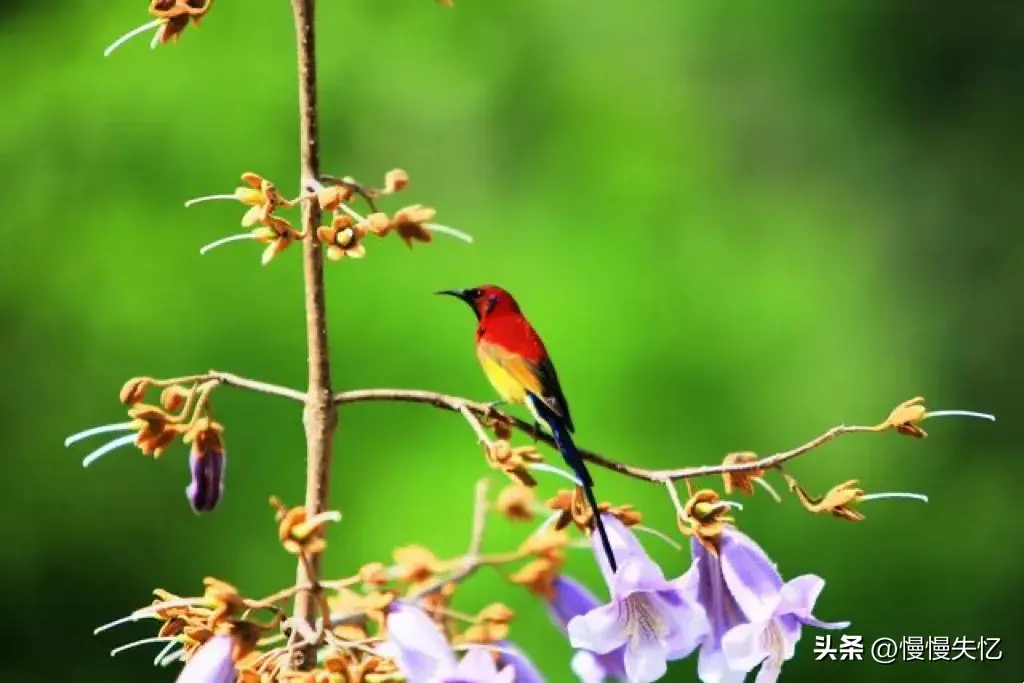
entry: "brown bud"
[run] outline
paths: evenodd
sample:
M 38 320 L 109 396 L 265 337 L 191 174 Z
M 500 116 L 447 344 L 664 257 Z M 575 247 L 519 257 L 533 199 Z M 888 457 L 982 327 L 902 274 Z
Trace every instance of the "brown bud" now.
M 722 474 L 725 493 L 728 495 L 732 493 L 734 489 L 740 490 L 748 495 L 752 495 L 754 491 L 753 479 L 763 477 L 764 469 L 753 469 L 741 472 L 726 472 Z M 753 463 L 758 460 L 756 453 L 750 452 L 729 453 L 723 461 L 723 465 L 736 465 Z
M 141 401 L 145 396 L 147 390 L 153 381 L 150 377 L 137 377 L 129 380 L 125 383 L 120 392 L 119 397 L 120 402 L 127 406 L 131 406 Z
M 415 545 L 398 548 L 394 551 L 393 556 L 400 569 L 399 579 L 403 581 L 410 582 L 423 581 L 433 576 L 440 567 L 435 555 L 424 547 Z
M 881 426 L 894 428 L 899 433 L 918 438 L 924 438 L 928 435 L 919 425 L 925 418 L 927 413 L 923 397 L 916 397 L 898 405 Z
M 389 581 L 387 569 L 384 564 L 377 562 L 373 562 L 362 566 L 359 571 L 358 575 L 361 581 L 366 584 L 378 586 L 386 585 Z
M 511 520 L 516 521 L 529 521 L 533 519 L 533 506 L 535 502 L 535 494 L 533 489 L 522 485 L 513 484 L 505 487 L 497 497 L 496 506 L 499 511 Z
M 514 612 L 507 606 L 502 603 L 493 603 L 483 609 L 477 614 L 477 618 L 482 621 L 504 624 L 511 622 L 514 616 Z
M 192 392 L 178 385 L 172 385 L 165 388 L 161 394 L 160 399 L 161 406 L 168 412 L 176 412 L 182 409 L 185 405 L 188 398 Z
M 409 181 L 409 176 L 403 169 L 393 169 L 386 174 L 385 179 L 385 192 L 390 193 L 399 192 L 407 186 Z

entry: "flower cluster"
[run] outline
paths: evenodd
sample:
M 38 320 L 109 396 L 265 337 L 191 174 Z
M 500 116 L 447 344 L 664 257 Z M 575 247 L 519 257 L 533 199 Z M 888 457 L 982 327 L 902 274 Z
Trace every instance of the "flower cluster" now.
M 126 432 L 92 451 L 82 460 L 85 468 L 103 456 L 125 446 L 134 445 L 145 455 L 158 459 L 173 442 L 180 439 L 189 449 L 190 482 L 186 488 L 187 499 L 196 513 L 212 511 L 223 494 L 226 456 L 222 434 L 223 426 L 212 418 L 209 397 L 216 383 L 191 377 L 160 381 L 149 377 L 138 377 L 127 381 L 120 393 L 120 400 L 128 409 L 129 421 L 92 427 L 65 439 L 65 446 L 70 446 L 86 438 L 103 434 Z M 143 403 L 148 391 L 161 388 L 158 405 Z
M 468 242 L 472 241 L 468 235 L 452 228 L 431 222 L 436 214 L 433 208 L 417 204 L 403 207 L 391 215 L 377 211 L 377 199 L 401 192 L 408 184 L 408 175 L 402 169 L 394 169 L 386 174 L 383 188 L 369 187 L 350 178 L 340 179 L 326 176 L 318 180 L 309 179 L 305 192 L 294 199 L 286 199 L 272 182 L 256 173 L 247 172 L 242 175 L 243 184 L 230 194 L 218 194 L 199 197 L 186 202 L 186 207 L 210 200 L 234 200 L 248 207 L 240 222 L 247 232 L 229 235 L 204 246 L 199 253 L 204 254 L 220 246 L 241 240 L 255 240 L 266 245 L 261 259 L 264 266 L 296 241 L 304 238 L 306 233 L 293 227 L 291 223 L 275 212 L 307 202 L 315 202 L 320 209 L 331 216 L 330 222 L 316 228 L 316 238 L 326 249 L 327 258 L 336 261 L 345 258 L 363 258 L 366 252 L 364 240 L 368 235 L 382 237 L 395 233 L 410 247 L 416 242 L 432 242 L 433 233 L 445 233 Z M 367 216 L 360 215 L 351 204 L 357 199 L 362 199 L 372 211 Z
M 171 42 L 176 42 L 184 30 L 191 24 L 198 26 L 201 20 L 212 8 L 213 0 L 151 0 L 148 11 L 154 19 L 126 33 L 114 41 L 104 52 L 104 56 L 108 56 L 130 39 L 155 29 L 151 44 L 152 48 Z

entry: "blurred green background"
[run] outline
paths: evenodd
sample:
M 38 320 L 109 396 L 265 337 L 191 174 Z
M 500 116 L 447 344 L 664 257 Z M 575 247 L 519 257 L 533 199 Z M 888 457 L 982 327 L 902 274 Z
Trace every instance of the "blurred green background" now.
M 494 282 L 512 289 L 545 337 L 572 405 L 581 444 L 637 465 L 664 467 L 714 463 L 728 451 L 788 449 L 837 423 L 878 422 L 898 402 L 922 393 L 933 408 L 970 408 L 997 413 L 1001 422 L 936 420 L 925 442 L 889 435 L 849 437 L 797 462 L 791 469 L 814 492 L 855 477 L 868 489 L 929 493 L 930 505 L 893 501 L 865 504 L 866 522 L 848 525 L 757 494 L 738 518 L 790 576 L 813 571 L 829 581 L 816 611 L 824 619 L 849 619 L 864 638 L 919 636 L 1002 637 L 1002 662 L 815 662 L 810 631 L 782 680 L 1009 681 L 1021 675 L 1021 462 L 1013 434 L 1019 400 L 1024 200 L 1024 5 L 1003 2 L 929 3 L 918 0 L 816 2 L 463 2 L 448 12 L 425 0 L 321 2 L 319 21 L 324 171 L 376 183 L 393 166 L 408 169 L 413 182 L 400 200 L 438 206 L 439 220 L 474 233 L 475 245 L 444 239 L 410 252 L 396 239 L 370 243 L 366 260 L 331 265 L 327 278 L 336 387 L 416 387 L 491 399 L 472 354 L 472 316 L 459 303 L 430 296 L 436 289 Z M 198 246 L 236 230 L 241 210 L 228 202 L 183 209 L 185 198 L 232 189 L 246 169 L 274 178 L 289 195 L 298 189 L 293 29 L 286 2 L 222 2 L 177 45 L 150 52 L 143 37 L 105 59 L 100 54 L 113 38 L 148 18 L 142 0 L 132 3 L 8 2 L 0 6 L 0 50 L 6 81 L 0 137 L 6 240 L 0 277 L 4 387 L 0 412 L 5 440 L 2 582 L 6 620 L 0 681 L 173 681 L 175 671 L 150 669 L 154 649 L 108 658 L 108 649 L 150 632 L 142 625 L 92 637 L 92 628 L 147 602 L 154 586 L 189 595 L 207 574 L 233 581 L 249 595 L 264 595 L 293 579 L 293 560 L 277 546 L 267 495 L 300 501 L 304 471 L 300 413 L 288 402 L 224 388 L 215 398 L 231 457 L 226 494 L 217 513 L 197 518 L 185 504 L 186 454 L 180 446 L 155 463 L 128 449 L 82 470 L 89 444 L 63 450 L 66 434 L 123 417 L 116 392 L 129 375 L 170 376 L 217 368 L 299 388 L 306 378 L 299 250 L 260 268 L 258 246 L 239 243 L 199 258 Z M 423 406 L 373 404 L 345 407 L 337 437 L 332 501 L 346 516 L 330 533 L 327 568 L 339 577 L 405 543 L 426 543 L 445 556 L 465 548 L 473 482 L 487 470 L 461 419 Z M 465 610 L 499 599 L 519 610 L 512 634 L 556 683 L 570 681 L 568 646 L 524 592 L 486 574 L 464 592 Z M 596 471 L 601 498 L 639 505 L 650 525 L 674 533 L 671 507 L 661 488 Z M 645 543 L 671 576 L 684 571 L 690 559 L 652 537 Z M 486 547 L 507 549 L 528 530 L 495 521 Z M 577 553 L 569 570 L 603 593 L 589 553 Z M 673 665 L 669 680 L 695 680 L 693 660 Z M 544 496 L 562 482 L 544 478 Z

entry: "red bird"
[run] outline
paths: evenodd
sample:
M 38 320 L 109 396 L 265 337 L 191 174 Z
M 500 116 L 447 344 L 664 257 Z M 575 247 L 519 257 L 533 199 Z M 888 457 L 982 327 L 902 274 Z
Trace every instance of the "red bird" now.
M 479 321 L 476 331 L 476 351 L 485 374 L 503 400 L 517 404 L 525 404 L 535 419 L 549 429 L 561 454 L 580 482 L 594 513 L 593 517 L 612 571 L 617 569 L 610 542 L 599 513 L 593 490 L 594 482 L 571 437 L 574 427 L 567 402 L 562 391 L 555 368 L 540 337 L 525 317 L 511 294 L 498 286 L 485 285 L 474 288 L 436 292 L 458 298 L 470 305 Z

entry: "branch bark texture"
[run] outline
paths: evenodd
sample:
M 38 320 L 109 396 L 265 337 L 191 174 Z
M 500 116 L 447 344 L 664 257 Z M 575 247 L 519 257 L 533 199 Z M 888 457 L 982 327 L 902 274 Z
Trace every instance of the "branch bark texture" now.
M 305 504 L 308 516 L 313 516 L 326 511 L 329 501 L 329 475 L 333 452 L 333 435 L 337 427 L 337 409 L 333 399 L 328 338 L 323 256 L 317 236 L 320 214 L 320 206 L 314 200 L 303 203 L 302 230 L 305 236 L 302 244 L 308 357 L 308 386 L 303 417 L 307 449 L 307 466 Z M 296 32 L 300 126 L 300 169 L 303 188 L 319 175 L 319 152 L 315 23 L 315 0 L 290 0 Z M 317 604 L 316 596 L 313 591 L 305 591 L 296 596 L 294 617 L 313 626 Z M 310 557 L 308 564 L 300 562 L 297 571 L 297 584 L 317 586 L 322 558 L 316 553 Z M 315 665 L 315 649 L 298 649 L 293 662 L 294 668 L 309 669 Z

